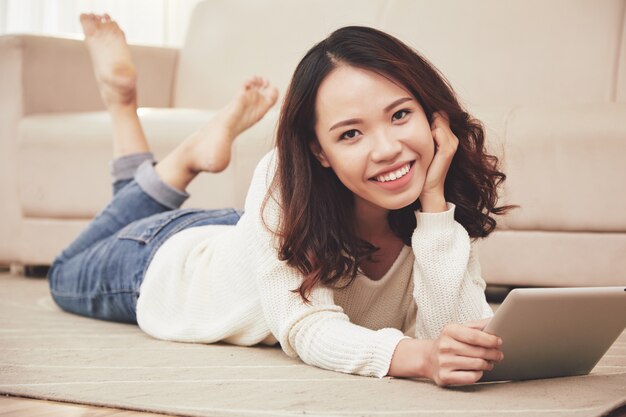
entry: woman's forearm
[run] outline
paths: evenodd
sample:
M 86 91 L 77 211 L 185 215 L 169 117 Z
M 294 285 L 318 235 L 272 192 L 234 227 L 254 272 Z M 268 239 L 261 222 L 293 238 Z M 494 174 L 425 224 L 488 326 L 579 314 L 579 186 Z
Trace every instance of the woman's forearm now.
M 432 344 L 433 340 L 407 339 L 400 340 L 393 355 L 389 370 L 387 375 L 397 377 L 424 378 L 430 378 L 428 362 L 428 352 Z

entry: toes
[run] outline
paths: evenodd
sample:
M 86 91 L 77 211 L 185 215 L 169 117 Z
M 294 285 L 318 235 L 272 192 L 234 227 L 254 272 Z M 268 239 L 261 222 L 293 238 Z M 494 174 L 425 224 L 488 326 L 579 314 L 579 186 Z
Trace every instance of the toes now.
M 116 21 L 112 20 L 110 16 L 108 14 L 104 14 L 104 15 L 99 16 L 99 21 L 103 28 L 109 29 L 119 29 L 119 27 Z
M 264 87 L 262 91 L 263 96 L 265 97 L 271 107 L 277 100 L 278 96 L 278 91 L 277 87 L 268 84 L 268 86 Z
M 82 25 L 84 29 L 88 29 L 93 32 L 93 31 L 97 31 L 102 28 L 111 27 L 115 29 L 119 29 L 119 25 L 115 21 L 111 19 L 110 15 L 106 13 L 102 15 L 94 14 L 88 14 L 82 13 L 79 20 Z
M 254 88 L 261 89 L 266 88 L 269 84 L 269 80 L 265 79 L 264 77 L 258 76 L 254 76 L 250 78 L 245 82 L 246 89 Z
M 94 14 L 92 15 L 95 21 L 101 24 L 105 22 L 106 20 L 104 16 L 105 15 L 96 14 Z
M 275 103 L 278 97 L 278 89 L 271 84 L 269 80 L 263 77 L 255 75 L 249 78 L 244 82 L 243 87 L 244 92 L 247 92 L 251 90 L 255 90 L 262 95 L 271 107 Z
M 247 79 L 244 84 L 244 89 L 247 90 L 254 88 L 257 88 L 262 85 L 262 78 L 259 76 L 255 75 Z
M 100 28 L 100 20 L 95 15 L 91 14 L 80 14 L 80 21 L 82 28 L 83 26 L 83 31 L 86 36 L 91 36 L 95 34 Z
M 109 24 L 112 31 L 121 33 L 121 34 L 125 36 L 123 31 L 122 30 L 119 26 L 117 22 L 113 21 L 109 22 Z
M 112 20 L 108 14 L 101 15 L 91 14 L 80 14 L 80 21 L 83 28 L 83 31 L 87 37 L 112 34 L 116 36 L 120 34 L 125 37 L 124 33 L 115 20 Z

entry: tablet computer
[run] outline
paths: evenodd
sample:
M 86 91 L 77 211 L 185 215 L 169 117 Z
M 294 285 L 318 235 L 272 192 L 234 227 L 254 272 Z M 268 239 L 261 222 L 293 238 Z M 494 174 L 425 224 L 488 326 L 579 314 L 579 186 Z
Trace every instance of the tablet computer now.
M 526 288 L 512 289 L 483 330 L 488 333 L 499 336 L 504 341 L 501 347 L 504 357 L 502 362 L 495 362 L 493 370 L 485 371 L 479 382 L 535 379 L 582 375 L 589 374 L 594 367 L 624 330 L 626 326 L 626 287 L 576 287 L 574 288 Z

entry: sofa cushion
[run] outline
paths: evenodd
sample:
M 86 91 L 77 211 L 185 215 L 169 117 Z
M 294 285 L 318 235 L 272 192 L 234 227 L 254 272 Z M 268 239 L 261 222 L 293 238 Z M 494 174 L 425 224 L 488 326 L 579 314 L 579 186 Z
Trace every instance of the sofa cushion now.
M 508 116 L 506 128 L 505 161 L 504 169 L 508 177 L 505 186 L 505 203 L 520 204 L 522 209 L 513 210 L 506 220 L 507 228 L 519 230 L 554 230 L 574 232 L 626 232 L 624 180 L 626 173 L 624 158 L 626 154 L 626 104 L 597 103 L 585 105 L 538 106 L 518 108 Z
M 109 162 L 112 157 L 112 133 L 108 114 L 104 112 L 92 112 L 33 116 L 23 118 L 19 126 L 18 161 L 18 186 L 20 205 L 24 217 L 61 218 L 71 219 L 90 218 L 102 209 L 111 197 L 111 182 L 109 172 Z M 233 157 L 231 165 L 220 174 L 201 175 L 186 189 L 192 196 L 183 206 L 212 208 L 231 207 L 241 208 L 255 164 L 272 145 L 272 132 L 278 114 L 273 110 L 258 124 L 240 136 L 233 147 Z M 213 116 L 214 112 L 188 109 L 144 109 L 139 109 L 139 115 L 146 135 L 157 160 L 162 158 L 187 136 L 201 127 Z

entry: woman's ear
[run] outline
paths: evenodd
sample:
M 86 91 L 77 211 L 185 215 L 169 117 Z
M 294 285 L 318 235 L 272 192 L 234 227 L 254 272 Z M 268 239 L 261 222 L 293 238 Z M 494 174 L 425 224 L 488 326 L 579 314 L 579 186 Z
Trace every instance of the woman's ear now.
M 313 154 L 323 167 L 327 168 L 331 167 L 328 161 L 324 152 L 317 141 L 312 141 L 310 144 L 310 148 Z

